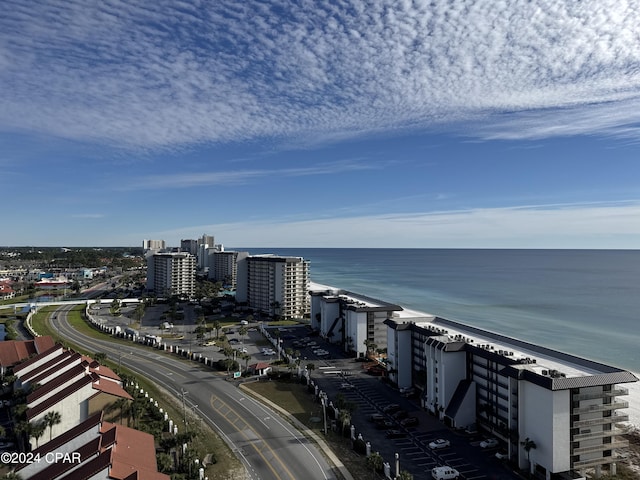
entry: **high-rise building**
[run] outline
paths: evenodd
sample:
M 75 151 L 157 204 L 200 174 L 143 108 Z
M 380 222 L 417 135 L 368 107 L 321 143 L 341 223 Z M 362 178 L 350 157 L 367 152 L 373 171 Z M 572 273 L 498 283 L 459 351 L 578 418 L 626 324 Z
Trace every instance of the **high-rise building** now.
M 195 268 L 196 260 L 194 256 L 188 253 L 182 252 L 177 253 L 157 253 L 148 257 L 147 282 L 147 289 L 154 292 L 158 296 L 178 296 L 190 298 L 195 294 Z
M 182 239 L 181 242 L 181 246 L 180 248 L 182 252 L 186 252 L 191 254 L 192 255 L 197 255 L 198 247 L 198 241 L 193 239 Z
M 241 261 L 248 256 L 248 252 L 226 251 L 221 251 L 215 250 L 209 254 L 209 271 L 208 278 L 217 282 L 222 282 L 225 287 L 229 287 L 234 290 L 237 288 L 238 268 L 238 261 Z
M 143 239 L 143 250 L 146 252 L 151 250 L 154 251 L 158 251 L 163 250 L 166 248 L 165 241 L 163 240 L 149 240 L 145 239 L 144 241 Z
M 259 255 L 257 256 L 249 256 L 238 262 L 238 281 L 236 299 L 240 302 L 247 302 L 248 307 L 273 315 L 281 316 L 287 318 L 301 318 L 308 317 L 310 313 L 309 278 L 309 261 L 299 257 L 284 257 L 272 255 Z
M 215 251 L 214 236 L 204 234 L 201 238 L 197 240 L 197 251 L 196 255 L 197 259 L 197 267 L 199 271 L 207 273 L 210 269 L 209 260 L 209 253 Z

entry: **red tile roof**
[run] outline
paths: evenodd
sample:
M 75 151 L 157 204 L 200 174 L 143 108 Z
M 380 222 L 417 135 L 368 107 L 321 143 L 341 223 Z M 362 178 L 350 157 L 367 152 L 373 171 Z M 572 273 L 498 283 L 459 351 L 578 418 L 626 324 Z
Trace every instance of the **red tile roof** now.
M 115 446 L 112 448 L 113 452 L 112 467 L 109 473 L 111 478 L 119 480 L 125 480 L 136 472 L 138 480 L 168 480 L 169 476 L 158 472 L 155 453 L 155 443 L 152 435 L 124 426 L 115 424 L 111 424 L 116 433 Z M 108 422 L 104 422 L 102 426 L 109 427 Z
M 7 367 L 15 365 L 28 359 L 33 355 L 43 352 L 55 346 L 55 344 L 51 336 L 38 337 L 34 340 L 20 341 L 12 340 L 0 342 L 0 366 Z
M 118 397 L 125 398 L 131 400 L 134 398 L 124 390 L 118 383 L 109 380 L 99 379 L 93 383 L 93 389 L 101 391 Z
M 38 341 L 38 338 L 45 338 L 43 337 L 39 337 L 29 342 L 33 342 L 36 355 L 34 356 L 25 358 L 20 364 L 14 367 L 14 373 L 18 373 L 49 355 L 55 354 L 56 351 L 62 351 L 62 345 L 56 345 L 51 337 L 46 337 L 50 339 L 50 344 L 45 341 Z

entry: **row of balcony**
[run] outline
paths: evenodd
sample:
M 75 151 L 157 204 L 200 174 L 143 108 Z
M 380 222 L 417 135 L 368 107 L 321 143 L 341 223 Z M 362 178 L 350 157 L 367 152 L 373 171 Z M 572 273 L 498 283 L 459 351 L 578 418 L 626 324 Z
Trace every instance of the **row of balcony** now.
M 618 414 L 615 415 L 593 419 L 583 420 L 577 420 L 572 423 L 572 428 L 576 428 L 597 425 L 603 425 L 621 422 L 628 421 L 630 417 L 626 414 Z
M 590 431 L 583 433 L 577 434 L 572 437 L 572 441 L 581 441 L 594 439 L 606 437 L 611 437 L 621 435 L 624 433 L 621 429 L 614 428 L 607 430 L 602 430 Z
M 618 396 L 628 395 L 629 393 L 628 389 L 623 387 L 616 387 L 611 390 L 599 392 L 589 393 L 584 393 L 574 394 L 572 398 L 573 401 L 588 400 L 593 399 L 604 398 L 608 398 Z
M 626 440 L 620 439 L 616 439 L 611 442 L 577 448 L 573 450 L 573 454 L 583 454 L 623 448 L 629 447 L 629 442 Z
M 573 409 L 573 413 L 576 414 L 595 413 L 609 411 L 619 409 L 628 408 L 630 402 L 626 401 L 618 401 L 616 402 L 599 404 L 586 406 Z
M 595 467 L 599 465 L 604 465 L 612 463 L 616 461 L 615 457 L 611 456 L 607 456 L 605 457 L 600 457 L 592 459 L 584 460 L 577 461 L 573 462 L 572 468 L 575 469 L 587 468 L 591 467 Z

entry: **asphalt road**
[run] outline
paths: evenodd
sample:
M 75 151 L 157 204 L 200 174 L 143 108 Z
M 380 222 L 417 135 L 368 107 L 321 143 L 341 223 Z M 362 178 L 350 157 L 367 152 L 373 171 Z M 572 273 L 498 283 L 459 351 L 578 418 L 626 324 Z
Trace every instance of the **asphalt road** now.
M 182 401 L 182 391 L 186 406 L 219 432 L 244 464 L 251 479 L 272 480 L 328 480 L 337 478 L 332 468 L 315 445 L 272 410 L 246 395 L 232 382 L 197 363 L 193 363 L 134 344 L 124 346 L 107 341 L 96 340 L 79 333 L 68 324 L 66 312 L 70 307 L 61 307 L 52 323 L 61 335 L 91 351 L 105 352 L 112 361 L 119 362 L 165 389 Z M 185 427 L 180 419 L 174 419 L 180 429 Z

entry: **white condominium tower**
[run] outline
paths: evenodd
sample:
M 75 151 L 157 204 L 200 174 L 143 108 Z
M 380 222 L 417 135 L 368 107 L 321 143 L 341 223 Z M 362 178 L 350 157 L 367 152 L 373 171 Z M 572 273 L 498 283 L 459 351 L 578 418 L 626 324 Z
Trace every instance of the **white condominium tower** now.
M 147 289 L 152 291 L 158 296 L 171 296 L 192 297 L 195 293 L 195 280 L 196 260 L 194 256 L 188 253 L 181 252 L 179 253 L 158 253 L 148 257 Z
M 233 290 L 237 289 L 238 267 L 238 262 L 243 260 L 248 256 L 248 252 L 226 251 L 214 251 L 210 254 L 208 278 L 214 281 L 222 282 L 225 287 L 229 287 Z
M 309 261 L 299 257 L 284 257 L 272 255 L 259 255 L 250 257 L 238 262 L 238 282 L 236 298 L 240 301 L 246 301 L 249 307 L 274 315 L 278 315 L 287 318 L 301 318 L 308 317 L 310 313 L 309 278 Z

